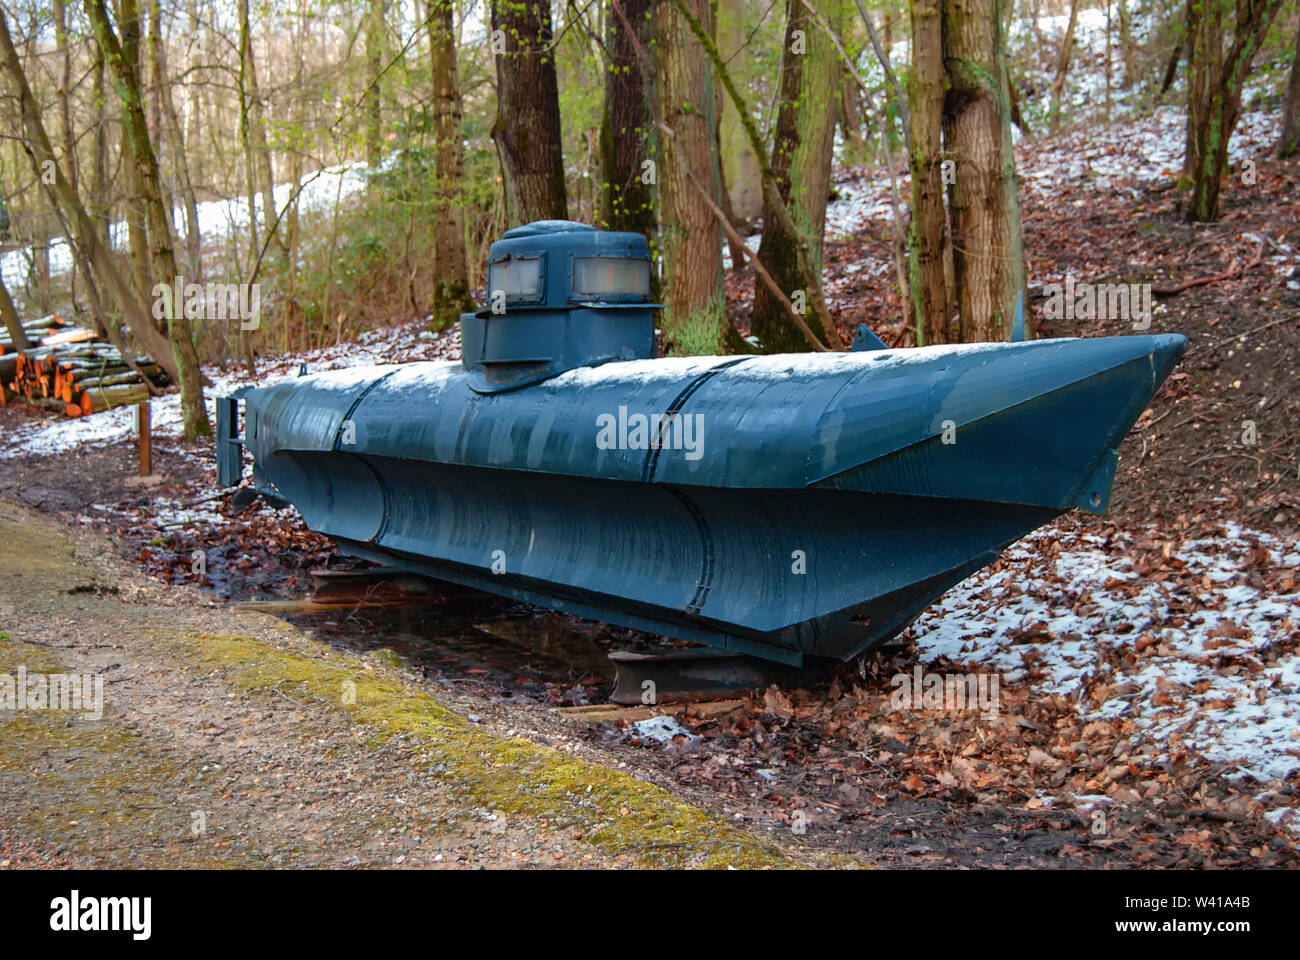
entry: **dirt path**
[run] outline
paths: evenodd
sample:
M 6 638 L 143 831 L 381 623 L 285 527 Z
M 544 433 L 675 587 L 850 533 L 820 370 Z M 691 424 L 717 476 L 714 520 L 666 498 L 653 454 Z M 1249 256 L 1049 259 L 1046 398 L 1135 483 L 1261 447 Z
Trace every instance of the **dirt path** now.
M 7 867 L 239 867 L 790 866 L 798 862 L 852 865 L 755 836 L 630 775 L 494 729 L 492 721 L 453 712 L 412 681 L 385 651 L 360 655 L 315 644 L 283 621 L 218 605 L 191 588 L 167 586 L 122 567 L 110 544 L 85 531 L 72 531 L 23 507 L 0 501 L 0 679 L 53 674 L 91 674 L 103 680 L 103 718 L 68 710 L 0 709 L 0 865 Z

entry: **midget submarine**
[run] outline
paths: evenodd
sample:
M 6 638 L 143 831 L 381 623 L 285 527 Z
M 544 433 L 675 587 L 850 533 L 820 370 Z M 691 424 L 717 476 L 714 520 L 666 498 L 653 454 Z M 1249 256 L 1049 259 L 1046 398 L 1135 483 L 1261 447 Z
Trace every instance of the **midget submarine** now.
M 489 250 L 487 308 L 461 318 L 462 361 L 417 362 L 303 375 L 218 400 L 218 482 L 241 484 L 245 450 L 252 454 L 254 487 L 295 506 L 309 528 L 333 539 L 344 554 L 576 615 L 799 667 L 809 658 L 849 659 L 899 634 L 938 596 L 990 562 L 1015 541 L 1069 510 L 1106 511 L 1121 442 L 1187 348 L 1179 334 L 1041 340 L 889 349 L 862 328 L 851 352 L 657 358 L 650 253 L 644 236 L 546 220 L 507 231 Z

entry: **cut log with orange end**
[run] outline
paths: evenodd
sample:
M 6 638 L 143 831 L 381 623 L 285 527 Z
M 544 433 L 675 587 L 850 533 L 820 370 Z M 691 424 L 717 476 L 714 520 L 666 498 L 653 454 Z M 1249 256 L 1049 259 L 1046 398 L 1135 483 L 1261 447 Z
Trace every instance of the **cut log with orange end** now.
M 82 329 L 56 331 L 42 338 L 40 342 L 42 346 L 51 346 L 91 341 L 96 339 L 95 331 Z
M 78 404 L 69 403 L 65 410 L 66 416 L 73 418 L 79 417 L 83 415 L 83 411 L 80 405 Z
M 148 386 L 142 382 L 105 387 L 95 386 L 83 391 L 80 400 L 83 413 L 95 413 L 112 408 L 132 405 L 149 399 Z

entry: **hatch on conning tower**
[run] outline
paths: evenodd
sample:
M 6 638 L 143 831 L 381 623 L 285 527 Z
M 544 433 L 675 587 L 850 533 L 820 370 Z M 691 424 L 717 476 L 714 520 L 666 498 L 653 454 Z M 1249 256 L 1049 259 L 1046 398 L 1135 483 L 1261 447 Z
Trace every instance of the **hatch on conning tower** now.
M 573 221 L 543 220 L 512 229 L 489 248 L 486 309 L 461 316 L 463 366 L 471 373 L 471 388 L 480 393 L 499 392 L 542 381 L 572 368 L 622 360 L 654 358 L 655 352 L 654 311 L 663 308 L 650 302 L 652 264 L 648 243 L 640 233 L 601 231 Z

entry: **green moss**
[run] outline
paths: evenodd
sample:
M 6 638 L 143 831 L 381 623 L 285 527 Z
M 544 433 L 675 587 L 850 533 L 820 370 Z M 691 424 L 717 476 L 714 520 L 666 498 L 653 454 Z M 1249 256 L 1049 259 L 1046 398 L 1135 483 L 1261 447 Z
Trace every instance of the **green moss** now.
M 168 639 L 187 648 L 200 666 L 219 671 L 231 684 L 250 693 L 264 693 L 274 689 L 304 703 L 345 712 L 374 731 L 372 742 L 379 745 L 398 735 L 419 742 L 419 760 L 452 791 L 461 791 L 478 805 L 515 815 L 571 824 L 589 842 L 608 853 L 627 853 L 646 866 L 682 866 L 767 868 L 796 866 L 779 848 L 623 772 L 596 765 L 521 738 L 499 738 L 474 725 L 424 693 L 408 690 L 399 683 L 332 663 L 273 648 L 243 636 L 194 636 Z

